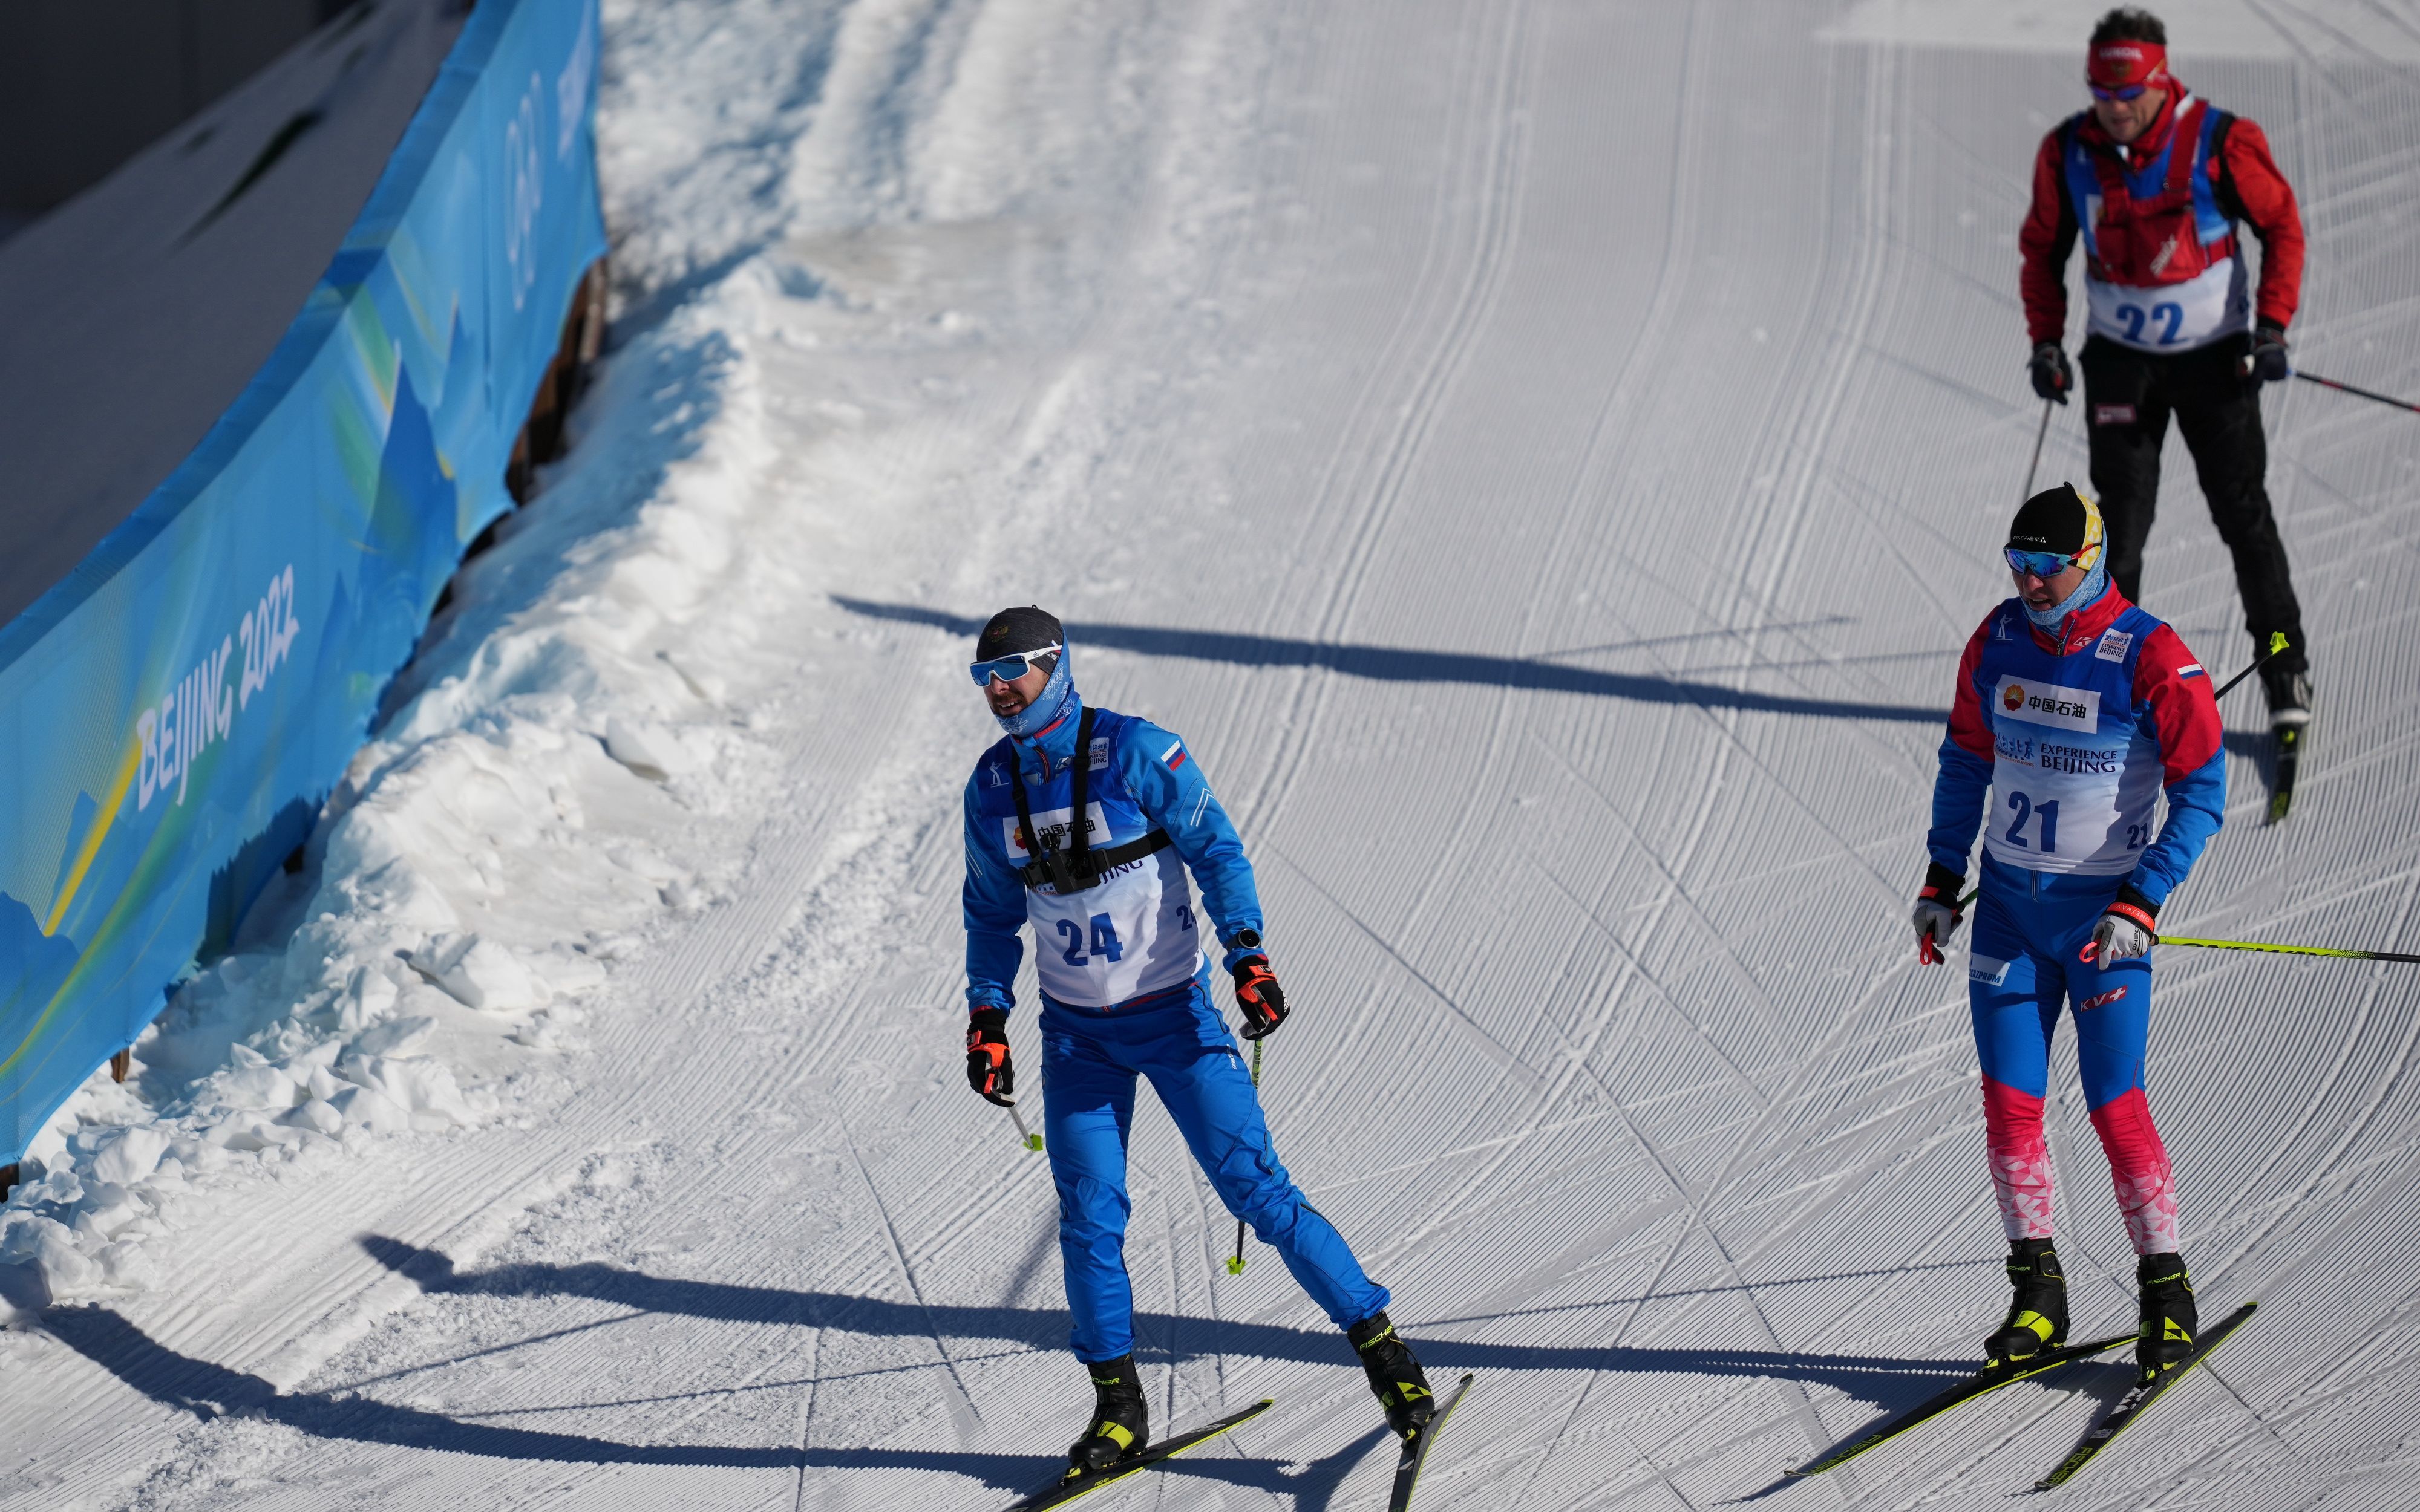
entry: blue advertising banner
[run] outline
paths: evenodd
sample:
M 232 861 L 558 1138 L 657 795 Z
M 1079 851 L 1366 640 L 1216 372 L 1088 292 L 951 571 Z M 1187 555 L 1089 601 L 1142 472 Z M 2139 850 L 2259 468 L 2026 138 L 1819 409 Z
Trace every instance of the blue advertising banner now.
M 338 254 L 269 361 L 188 459 L 69 577 L 0 633 L 0 1165 L 15 1161 L 53 1111 L 157 1015 L 180 971 L 224 940 L 312 819 L 365 734 L 381 691 L 405 661 L 467 543 L 511 504 L 503 483 L 511 447 L 556 347 L 566 309 L 582 271 L 605 251 L 591 138 L 598 28 L 596 0 L 481 0 Z

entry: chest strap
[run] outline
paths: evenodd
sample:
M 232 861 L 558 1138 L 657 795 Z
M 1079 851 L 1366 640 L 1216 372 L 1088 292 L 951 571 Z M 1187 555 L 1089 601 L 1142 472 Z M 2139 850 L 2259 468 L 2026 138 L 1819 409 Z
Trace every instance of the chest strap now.
M 1066 846 L 1054 843 L 1046 848 L 1039 842 L 1015 743 L 1009 745 L 1014 774 L 1012 787 L 1023 845 L 1036 859 L 1017 872 L 1029 890 L 1050 887 L 1063 896 L 1098 887 L 1104 875 L 1167 847 L 1172 841 L 1164 829 L 1156 829 L 1125 844 L 1096 850 L 1091 845 L 1088 792 L 1094 710 L 1088 706 L 1081 711 L 1077 734 L 1072 782 L 1072 808 Z

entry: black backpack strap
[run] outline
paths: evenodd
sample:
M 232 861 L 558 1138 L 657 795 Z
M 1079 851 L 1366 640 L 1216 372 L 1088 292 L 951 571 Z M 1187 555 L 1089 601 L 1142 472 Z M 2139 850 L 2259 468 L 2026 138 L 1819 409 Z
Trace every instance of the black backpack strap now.
M 1091 763 L 1092 737 L 1096 711 L 1089 704 L 1081 710 L 1077 733 L 1072 780 L 1072 813 L 1070 826 L 1071 863 L 1079 875 L 1087 871 L 1090 852 L 1088 800 L 1088 779 Z

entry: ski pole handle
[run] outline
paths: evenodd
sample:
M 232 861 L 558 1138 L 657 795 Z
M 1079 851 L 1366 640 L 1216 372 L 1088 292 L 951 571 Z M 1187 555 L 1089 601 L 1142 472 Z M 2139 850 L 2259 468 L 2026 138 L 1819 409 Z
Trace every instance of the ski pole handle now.
M 1040 1152 L 1044 1147 L 1041 1137 L 1030 1132 L 1015 1102 L 1006 1104 L 1014 1121 L 1021 1142 L 1029 1150 Z
M 1247 1263 L 1244 1252 L 1247 1225 L 1243 1219 L 1238 1218 L 1234 1252 L 1226 1263 L 1230 1274 L 1241 1274 Z M 1263 1048 L 1265 1041 L 1265 1037 L 1252 1041 L 1251 1082 L 1256 1092 L 1260 1083 Z

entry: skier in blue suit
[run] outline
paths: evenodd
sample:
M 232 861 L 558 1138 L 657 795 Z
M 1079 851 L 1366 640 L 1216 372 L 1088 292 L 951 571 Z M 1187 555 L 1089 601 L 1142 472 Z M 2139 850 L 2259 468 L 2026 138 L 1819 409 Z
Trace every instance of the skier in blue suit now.
M 1042 1003 L 1045 1142 L 1058 1194 L 1064 1281 L 1073 1318 L 1072 1350 L 1090 1371 L 1097 1396 L 1090 1428 L 1070 1449 L 1070 1475 L 1139 1454 L 1148 1443 L 1146 1406 L 1133 1358 L 1132 1293 L 1122 1253 L 1128 1214 L 1125 1160 L 1138 1074 L 1148 1078 L 1227 1208 L 1253 1227 L 1356 1348 L 1394 1431 L 1412 1442 L 1435 1412 L 1424 1373 L 1386 1316 L 1390 1293 L 1371 1280 L 1335 1227 L 1308 1203 L 1277 1158 L 1250 1075 L 1209 994 L 1210 965 L 1187 874 L 1190 868 L 1252 1040 L 1277 1029 L 1288 1013 L 1262 939 L 1263 913 L 1240 839 L 1182 739 L 1142 718 L 1087 706 L 1076 692 L 1063 626 L 1044 609 L 1004 609 L 981 630 L 971 673 L 1006 734 L 979 760 L 964 793 L 969 1083 L 990 1102 L 1012 1106 L 1016 1081 L 1005 1030 L 1023 949 L 1020 926 L 1032 924 Z

